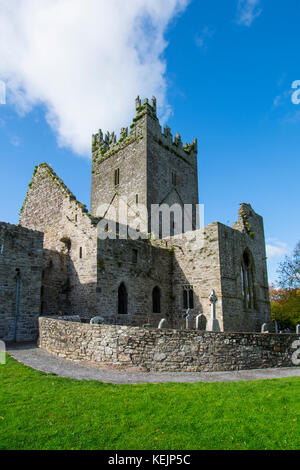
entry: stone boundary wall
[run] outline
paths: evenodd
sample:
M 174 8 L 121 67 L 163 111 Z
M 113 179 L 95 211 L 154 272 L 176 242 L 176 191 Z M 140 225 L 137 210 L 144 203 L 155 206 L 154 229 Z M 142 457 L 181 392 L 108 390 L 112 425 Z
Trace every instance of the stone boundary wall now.
M 142 370 L 157 371 L 187 371 L 191 372 L 236 370 L 273 367 L 292 367 L 293 342 L 300 339 L 297 334 L 226 333 L 220 333 L 190 330 L 178 330 L 130 327 L 126 326 L 96 325 L 69 322 L 40 316 L 39 321 L 40 334 L 39 347 L 60 357 L 79 362 L 88 362 L 94 365 L 103 366 L 121 366 L 125 368 L 132 367 Z

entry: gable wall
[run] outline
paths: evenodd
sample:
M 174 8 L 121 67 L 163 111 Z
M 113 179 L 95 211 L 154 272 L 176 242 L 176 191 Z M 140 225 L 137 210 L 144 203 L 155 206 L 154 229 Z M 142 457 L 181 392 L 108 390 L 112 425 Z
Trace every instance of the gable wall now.
M 97 231 L 85 209 L 75 198 L 50 168 L 46 165 L 40 165 L 35 173 L 26 198 L 20 218 L 20 224 L 25 227 L 44 232 L 44 255 L 43 294 L 42 298 L 43 306 L 42 314 L 57 314 L 59 309 L 65 313 L 72 313 L 87 317 L 93 316 L 96 309 L 95 300 L 97 273 L 96 259 L 97 253 Z M 80 246 L 82 249 L 82 260 L 79 255 Z M 71 242 L 71 247 L 66 242 L 68 238 Z

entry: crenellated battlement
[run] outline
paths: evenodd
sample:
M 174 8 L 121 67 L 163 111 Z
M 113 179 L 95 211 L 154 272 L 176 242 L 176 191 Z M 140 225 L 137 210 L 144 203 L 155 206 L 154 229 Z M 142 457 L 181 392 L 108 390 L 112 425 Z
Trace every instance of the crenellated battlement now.
M 166 126 L 161 134 L 158 139 L 158 142 L 162 145 L 167 149 L 181 157 L 187 158 L 190 156 L 197 158 L 198 146 L 196 137 L 192 143 L 186 143 L 183 145 L 181 137 L 179 133 L 177 132 L 173 140 L 173 138 L 170 127 Z
M 174 140 L 169 126 L 165 127 L 163 133 L 157 115 L 157 101 L 153 95 L 150 104 L 148 99 L 144 97 L 143 102 L 138 95 L 135 101 L 136 114 L 128 131 L 128 127 L 122 127 L 120 131 L 120 137 L 118 141 L 115 132 L 106 131 L 105 135 L 101 129 L 97 133 L 92 135 L 92 145 L 93 163 L 100 163 L 131 143 L 136 140 L 143 139 L 143 130 L 146 126 L 147 121 L 146 117 L 149 117 L 152 125 L 148 126 L 154 139 L 166 149 L 186 160 L 187 162 L 192 163 L 197 156 L 197 138 L 191 143 L 183 144 L 180 134 L 176 133 Z

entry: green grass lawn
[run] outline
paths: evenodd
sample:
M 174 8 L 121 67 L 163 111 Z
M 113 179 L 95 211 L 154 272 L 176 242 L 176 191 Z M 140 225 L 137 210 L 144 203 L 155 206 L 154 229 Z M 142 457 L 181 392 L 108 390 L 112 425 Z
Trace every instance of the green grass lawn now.
M 20 364 L 8 356 L 7 365 L 0 365 L 0 449 L 95 449 L 124 450 L 157 449 L 161 450 L 222 449 L 300 449 L 300 378 L 246 382 L 224 383 L 117 385 L 105 384 L 94 381 L 80 381 L 65 379 L 35 371 Z

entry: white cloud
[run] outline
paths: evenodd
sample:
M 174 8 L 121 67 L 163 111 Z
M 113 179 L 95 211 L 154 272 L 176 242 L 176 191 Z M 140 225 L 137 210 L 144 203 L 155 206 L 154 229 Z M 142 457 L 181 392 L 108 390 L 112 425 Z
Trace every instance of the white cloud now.
M 266 246 L 267 256 L 269 259 L 283 257 L 281 256 L 287 255 L 290 251 L 287 244 L 283 242 L 281 242 L 276 239 L 272 238 L 268 238 Z
M 260 0 L 238 0 L 238 10 L 237 23 L 243 25 L 250 27 L 252 23 L 261 13 L 263 9 L 259 8 Z
M 151 98 L 152 94 L 156 95 L 160 106 L 160 114 L 165 115 L 170 111 L 166 99 L 166 64 L 162 56 L 167 45 L 164 34 L 169 23 L 175 16 L 186 8 L 188 0 L 23 0 L 0 0 L 0 78 L 7 83 L 9 105 L 13 104 L 20 113 L 26 113 L 38 104 L 45 104 L 47 121 L 57 134 L 60 145 L 70 146 L 76 153 L 89 154 L 92 133 L 101 127 L 105 130 L 116 130 L 127 124 L 133 113 L 134 99 L 137 94 Z
M 207 41 L 215 34 L 215 30 L 214 29 L 207 26 L 205 26 L 202 30 L 200 34 L 197 34 L 195 38 L 195 42 L 198 47 L 203 49 L 205 52 L 207 48 Z
M 4 82 L 0 80 L 0 105 L 5 105 L 6 103 L 6 87 L 5 82 Z

